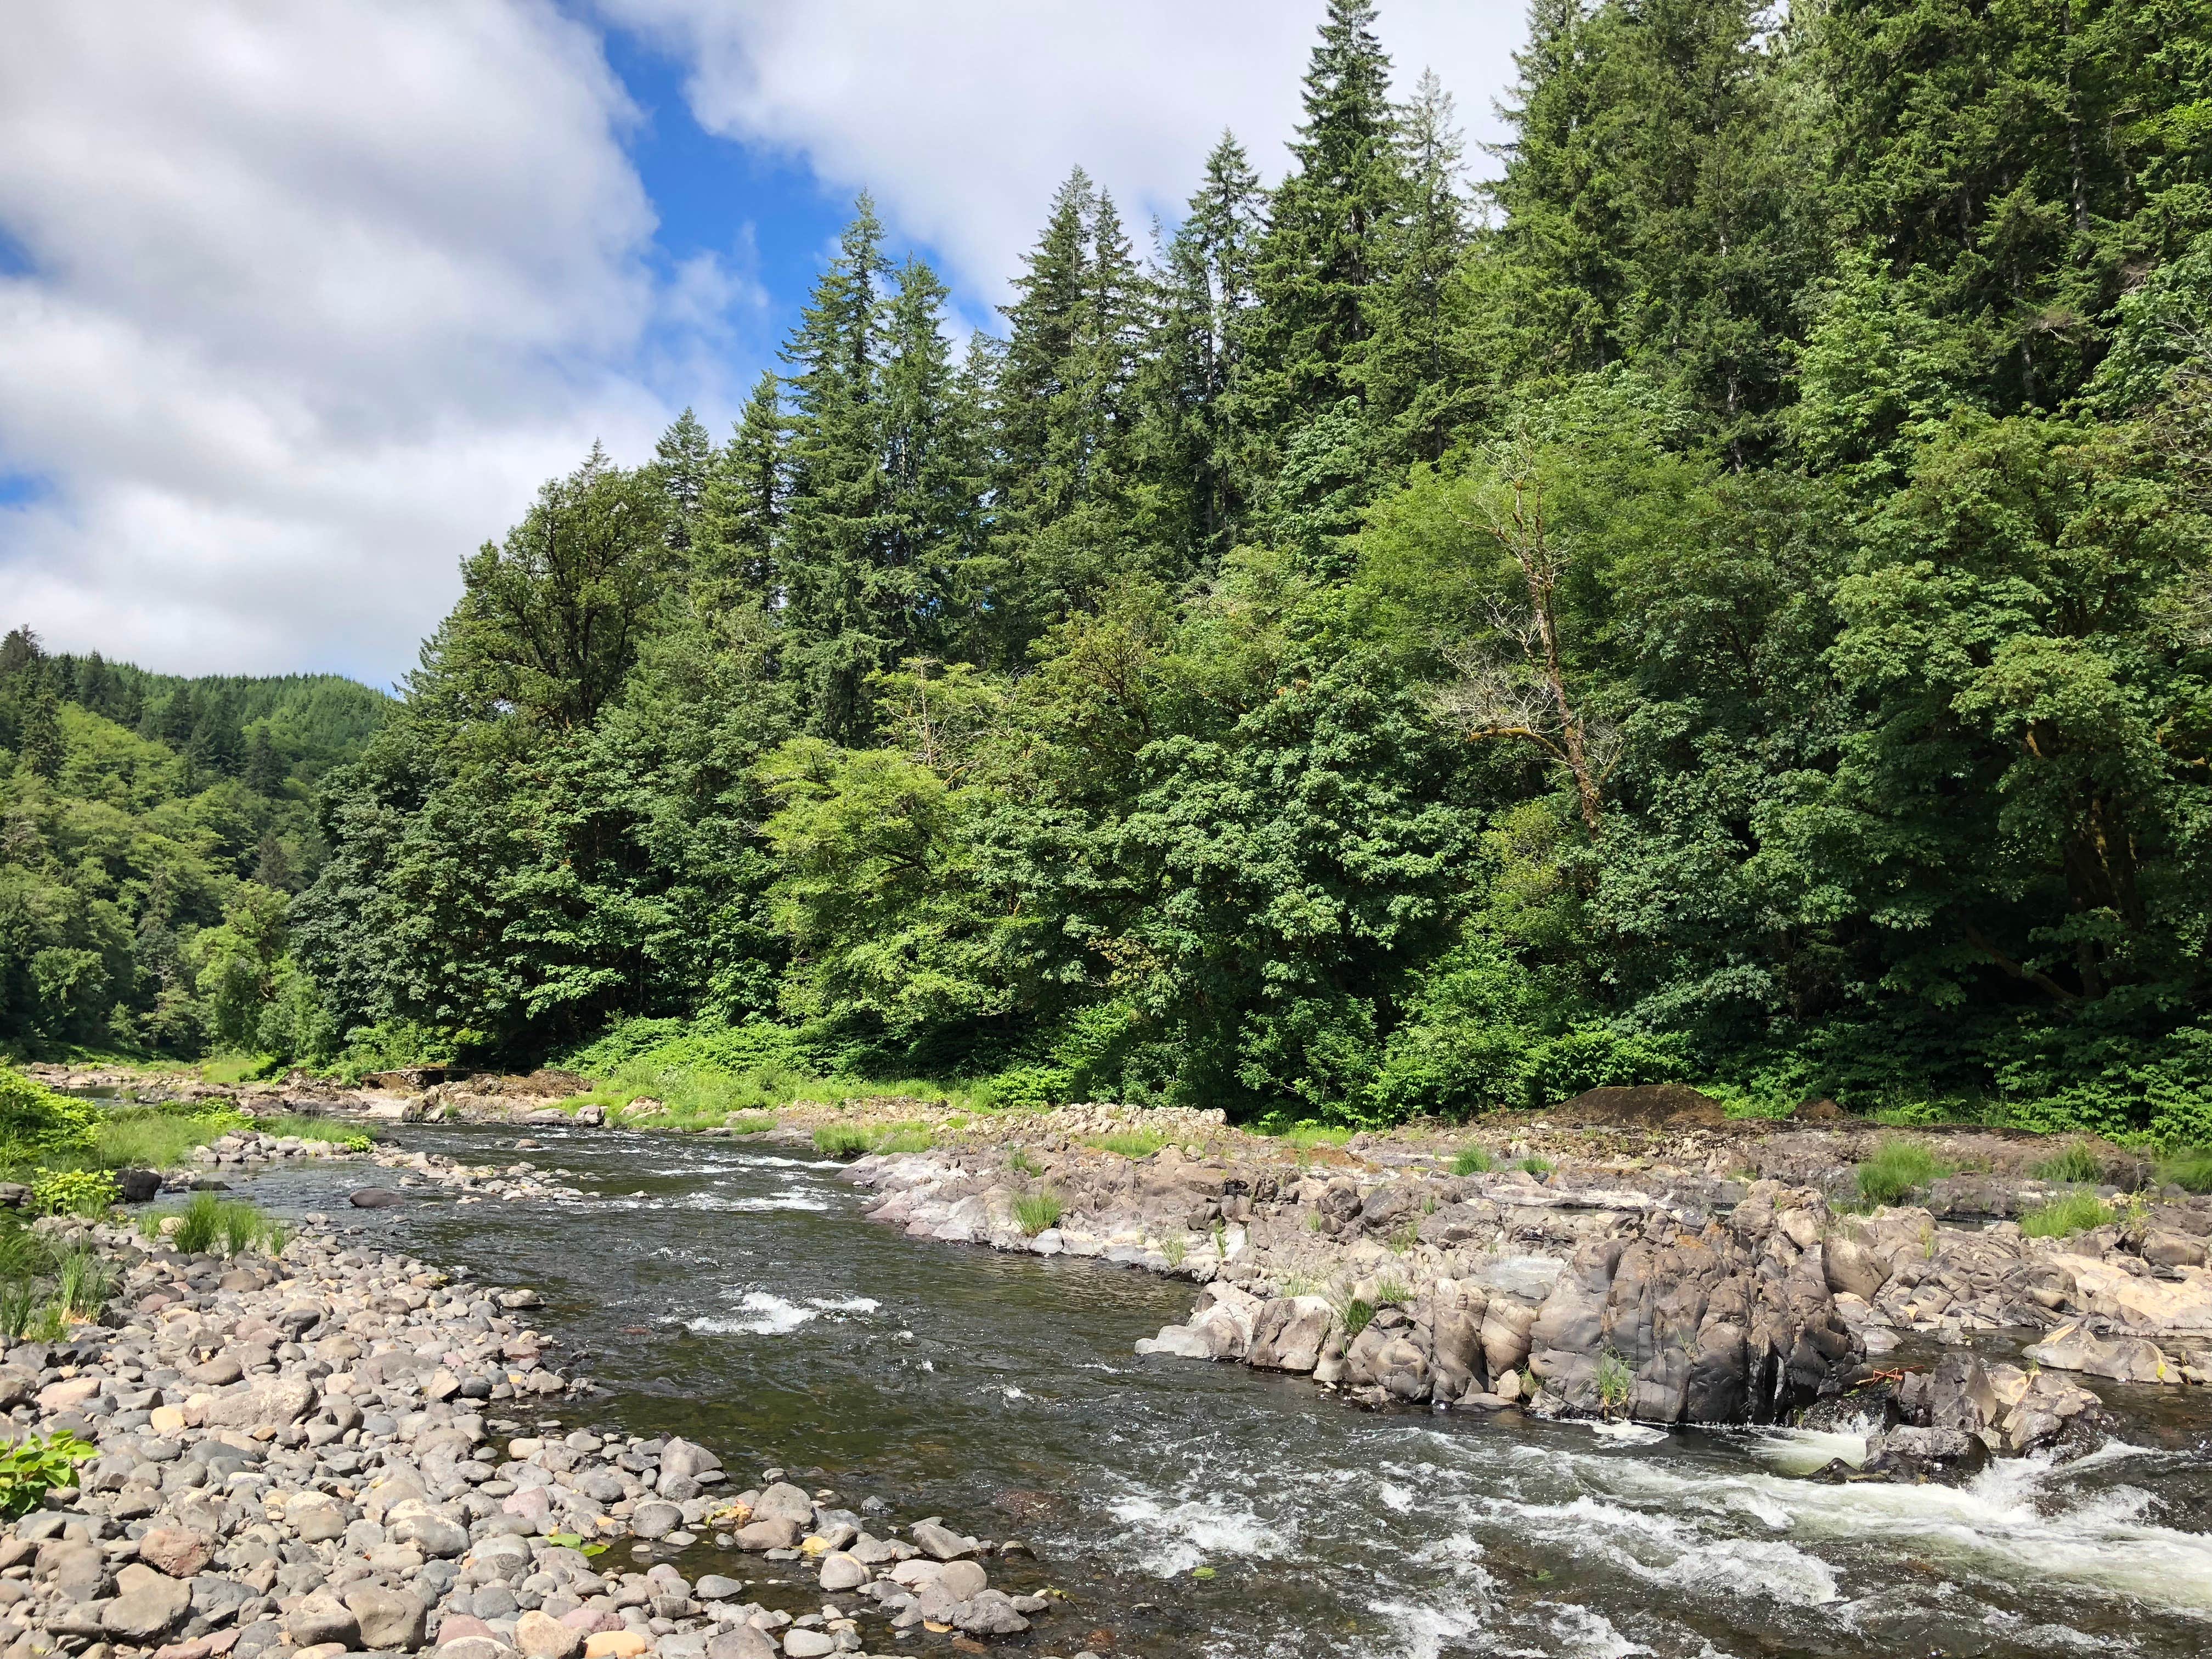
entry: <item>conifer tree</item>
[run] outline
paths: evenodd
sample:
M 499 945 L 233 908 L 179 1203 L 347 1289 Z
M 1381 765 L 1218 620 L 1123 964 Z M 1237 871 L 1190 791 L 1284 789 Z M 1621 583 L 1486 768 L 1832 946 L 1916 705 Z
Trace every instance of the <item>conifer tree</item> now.
M 670 547 L 682 553 L 691 550 L 714 465 L 714 452 L 711 436 L 688 405 L 656 444 L 653 471 L 668 504 L 667 528 Z
M 1298 426 L 1346 398 L 1361 398 L 1370 331 L 1370 289 L 1385 278 L 1407 204 L 1408 190 L 1389 88 L 1390 64 L 1375 33 L 1376 9 L 1371 0 L 1332 0 L 1304 79 L 1304 121 L 1291 148 L 1295 167 L 1272 198 L 1269 224 L 1254 273 L 1258 300 L 1246 421 L 1278 443 Z
M 1362 376 L 1375 420 L 1389 427 L 1394 452 L 1407 459 L 1435 460 L 1448 446 L 1469 404 L 1466 380 L 1452 360 L 1454 275 L 1469 244 L 1468 209 L 1460 185 L 1464 150 L 1451 97 L 1432 70 L 1424 72 L 1413 97 L 1401 112 L 1400 139 L 1408 194 L 1386 259 L 1387 276 L 1370 289 L 1365 303 L 1371 347 Z
M 780 600 L 777 552 L 787 493 L 786 424 L 781 412 L 779 380 L 772 372 L 764 372 L 756 383 L 727 444 L 718 453 L 704 494 L 702 540 L 707 560 L 704 574 L 716 591 L 716 605 L 733 604 L 740 595 L 755 595 L 773 605 Z

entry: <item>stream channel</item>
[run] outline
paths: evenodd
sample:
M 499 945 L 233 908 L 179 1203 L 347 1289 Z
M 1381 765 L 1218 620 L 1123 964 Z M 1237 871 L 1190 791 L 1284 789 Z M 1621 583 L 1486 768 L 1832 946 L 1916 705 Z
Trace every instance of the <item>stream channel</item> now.
M 1042 1559 L 1030 1581 L 1066 1591 L 1068 1604 L 996 1651 L 1183 1656 L 1724 1656 L 2130 1655 L 2179 1659 L 2212 1651 L 2212 1418 L 2199 1390 L 2104 1390 L 2127 1414 L 2121 1437 L 2071 1466 L 2012 1459 L 1964 1486 L 1821 1484 L 1799 1475 L 1856 1448 L 1850 1435 L 1613 1430 L 1521 1417 L 1362 1412 L 1292 1377 L 1132 1353 L 1133 1342 L 1188 1313 L 1193 1287 L 1127 1270 L 915 1241 L 861 1217 L 865 1196 L 826 1162 L 700 1137 L 546 1128 L 519 1153 L 514 1131 L 424 1125 L 394 1131 L 397 1145 L 501 1165 L 526 1158 L 592 1195 L 586 1201 L 457 1204 L 441 1190 L 413 1188 L 404 1208 L 352 1212 L 344 1194 L 386 1176 L 353 1163 L 268 1170 L 245 1184 L 275 1214 L 325 1211 L 373 1243 L 540 1291 L 548 1304 L 530 1316 L 609 1393 L 563 1406 L 568 1421 L 693 1437 L 723 1454 L 738 1486 L 775 1465 L 854 1505 L 878 1495 L 905 1521 L 939 1513 L 961 1530 L 1030 1540 Z M 678 1565 L 759 1575 L 702 1540 Z M 788 1606 L 819 1606 L 793 1584 Z

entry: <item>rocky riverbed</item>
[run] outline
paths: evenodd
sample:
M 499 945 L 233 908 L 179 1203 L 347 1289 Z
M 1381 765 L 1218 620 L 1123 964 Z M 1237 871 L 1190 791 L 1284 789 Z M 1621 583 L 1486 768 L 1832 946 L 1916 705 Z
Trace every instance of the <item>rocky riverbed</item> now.
M 732 1476 L 714 1451 L 687 1440 L 566 1429 L 550 1413 L 588 1409 L 589 1382 L 563 1372 L 557 1346 L 523 1322 L 538 1297 L 366 1247 L 318 1216 L 276 1256 L 185 1257 L 113 1225 L 37 1224 L 95 1244 L 118 1269 L 118 1312 L 59 1343 L 17 1345 L 0 1364 L 0 1396 L 14 1437 L 66 1431 L 97 1444 L 77 1483 L 10 1526 L 0 1547 L 0 1638 L 11 1659 L 157 1651 L 165 1659 L 439 1651 L 449 1659 L 762 1659 L 848 1653 L 916 1626 L 985 1638 L 1024 1632 L 1048 1601 L 992 1586 L 997 1561 L 1027 1547 L 970 1538 L 930 1517 L 900 1525 L 875 1501 L 858 1513 L 764 1470 L 757 1482 Z M 712 1536 L 729 1570 L 686 1578 L 661 1555 Z M 795 1615 L 747 1593 L 762 1583 L 811 1587 L 819 1605 Z

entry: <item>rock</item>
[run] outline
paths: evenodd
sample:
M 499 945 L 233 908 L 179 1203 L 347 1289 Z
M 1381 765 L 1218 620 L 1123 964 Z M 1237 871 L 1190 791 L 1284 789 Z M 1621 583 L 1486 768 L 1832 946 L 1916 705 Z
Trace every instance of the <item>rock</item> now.
M 436 1650 L 441 1659 L 513 1659 L 516 1650 L 492 1636 L 462 1636 L 449 1643 L 441 1643 Z M 301 1656 L 295 1655 L 292 1659 L 301 1659 Z
M 985 1570 L 973 1560 L 958 1559 L 945 1562 L 938 1571 L 937 1581 L 955 1601 L 965 1601 L 982 1592 L 988 1584 Z
M 623 1629 L 594 1633 L 587 1638 L 583 1650 L 585 1659 L 635 1659 L 649 1650 L 650 1643 L 645 1635 L 636 1631 Z
M 1315 1369 L 1336 1320 L 1326 1298 L 1312 1296 L 1273 1298 L 1266 1304 L 1255 1318 L 1247 1363 L 1256 1368 L 1309 1374 Z
M 132 1168 L 116 1170 L 114 1176 L 120 1200 L 127 1204 L 139 1204 L 149 1201 L 158 1195 L 161 1188 L 161 1177 L 157 1172 L 150 1170 Z
M 1826 1282 L 1832 1291 L 1852 1293 L 1870 1304 L 1890 1278 L 1889 1269 L 1861 1244 L 1850 1238 L 1839 1236 L 1826 1240 L 1824 1246 L 1824 1267 Z
M 2179 1370 L 2156 1344 L 2137 1337 L 2098 1338 L 2078 1323 L 2061 1327 L 2044 1340 L 2024 1349 L 2024 1357 L 2040 1365 L 2108 1377 L 2116 1381 L 2179 1384 L 2184 1381 Z
M 317 1589 L 308 1595 L 285 1617 L 285 1628 L 295 1648 L 307 1648 L 328 1643 L 342 1643 L 349 1649 L 357 1644 L 361 1633 L 356 1616 L 340 1599 L 327 1589 Z
M 653 1501 L 638 1504 L 630 1522 L 632 1533 L 649 1540 L 665 1537 L 682 1526 L 684 1518 L 682 1510 L 672 1503 Z
M 50 1414 L 71 1410 L 97 1398 L 102 1380 L 96 1376 L 81 1376 L 76 1378 L 57 1381 L 40 1389 L 36 1397 L 38 1406 L 42 1413 Z
M 586 1633 L 537 1610 L 524 1611 L 515 1622 L 514 1640 L 516 1647 L 531 1659 L 577 1659 L 586 1645 Z
M 794 1628 L 786 1632 L 782 1639 L 782 1652 L 791 1659 L 821 1659 L 837 1651 L 837 1644 L 834 1638 L 818 1631 Z
M 790 1520 L 803 1526 L 811 1525 L 813 1516 L 813 1502 L 810 1496 L 801 1489 L 787 1482 L 777 1481 L 767 1486 L 752 1505 L 752 1518 L 756 1521 L 778 1519 Z
M 207 1407 L 206 1423 L 209 1427 L 246 1427 L 272 1425 L 280 1428 L 300 1420 L 313 1407 L 317 1398 L 314 1384 L 302 1376 L 280 1376 L 246 1389 L 218 1395 Z
M 911 1540 L 930 1558 L 939 1562 L 949 1562 L 977 1553 L 981 1547 L 977 1540 L 963 1537 L 937 1523 L 925 1521 L 910 1528 Z
M 354 1208 L 374 1209 L 396 1206 L 404 1204 L 405 1199 L 400 1193 L 388 1188 L 368 1188 L 354 1191 L 348 1200 Z
M 742 1624 L 733 1628 L 720 1632 L 708 1641 L 706 1650 L 706 1659 L 776 1659 L 781 1651 L 779 1645 L 764 1632 L 749 1624 Z
M 347 1587 L 343 1603 L 356 1621 L 361 1644 L 367 1650 L 380 1651 L 415 1651 L 425 1644 L 427 1610 L 421 1600 L 404 1590 L 393 1590 L 367 1583 L 358 1583 Z
M 204 1570 L 215 1554 L 216 1540 L 210 1533 L 182 1528 L 159 1528 L 148 1530 L 139 1540 L 139 1559 L 173 1578 L 187 1579 Z
M 957 1605 L 951 1621 L 957 1628 L 971 1636 L 1001 1636 L 1017 1634 L 1030 1629 L 1029 1621 L 1013 1607 L 1010 1599 L 1002 1591 L 986 1589 Z
M 869 1582 L 871 1576 L 868 1569 L 852 1556 L 842 1551 L 832 1551 L 823 1556 L 819 1581 L 821 1588 L 826 1591 L 836 1592 L 854 1589 Z
M 734 1548 L 750 1553 L 796 1548 L 802 1534 L 799 1522 L 782 1517 L 754 1521 L 738 1528 L 732 1535 Z
M 167 1635 L 184 1620 L 190 1608 L 191 1591 L 187 1584 L 148 1566 L 135 1564 L 124 1568 L 118 1575 L 118 1595 L 106 1604 L 99 1617 L 99 1629 L 123 1644 L 149 1646 Z
M 385 1524 L 390 1542 L 415 1545 L 426 1557 L 446 1559 L 459 1556 L 467 1550 L 470 1540 L 466 1528 L 441 1514 L 422 1500 L 410 1498 L 391 1507 L 386 1513 Z

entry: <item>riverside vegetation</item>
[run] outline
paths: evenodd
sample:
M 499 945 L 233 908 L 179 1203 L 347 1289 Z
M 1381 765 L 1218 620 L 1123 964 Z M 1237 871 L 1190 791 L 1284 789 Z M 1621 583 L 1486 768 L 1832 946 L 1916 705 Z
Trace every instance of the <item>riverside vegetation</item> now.
M 1330 0 L 1285 177 L 1267 189 L 1233 137 L 1203 159 L 1188 211 L 1140 258 L 1115 202 L 1079 171 L 1054 196 L 999 329 L 953 360 L 943 285 L 919 258 L 896 258 L 865 198 L 772 374 L 720 439 L 688 415 L 635 467 L 596 453 L 477 554 L 398 704 L 347 710 L 324 689 L 226 690 L 246 749 L 140 676 L 138 737 L 94 665 L 7 647 L 0 1022 L 19 1043 L 191 1047 L 212 1036 L 283 1063 L 362 1068 L 407 1061 L 713 1073 L 773 1107 L 818 1076 L 915 1079 L 986 1105 L 1114 1098 L 1364 1126 L 1682 1078 L 1746 1110 L 1827 1097 L 1854 1110 L 2209 1141 L 2206 510 L 2212 483 L 2212 162 L 2198 133 L 2211 46 L 2201 8 L 2134 0 L 2067 9 L 1860 0 L 1774 9 L 1733 0 L 1537 4 L 1494 179 L 1470 189 L 1449 94 L 1433 76 L 1394 102 L 1386 27 L 1367 0 Z

